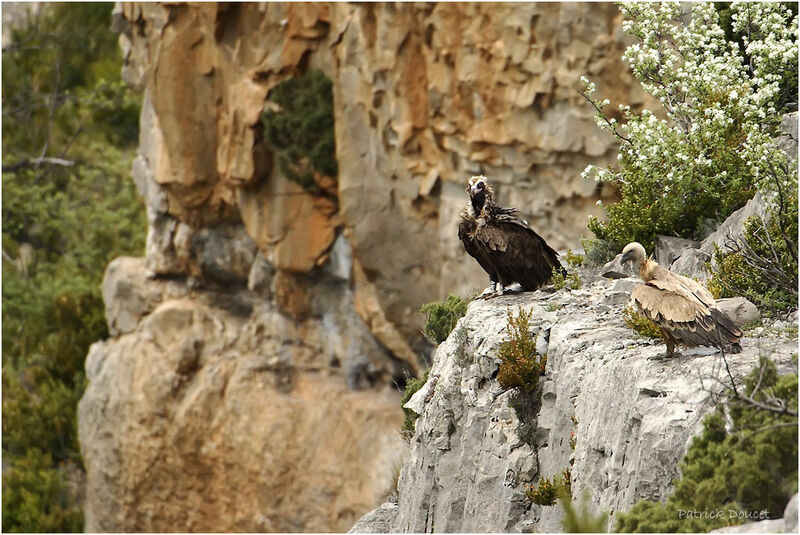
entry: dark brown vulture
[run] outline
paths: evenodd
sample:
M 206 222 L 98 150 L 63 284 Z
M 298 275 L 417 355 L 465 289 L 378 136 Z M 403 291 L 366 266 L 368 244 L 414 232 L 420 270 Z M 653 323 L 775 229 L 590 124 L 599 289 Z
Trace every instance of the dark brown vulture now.
M 675 346 L 679 343 L 688 347 L 706 346 L 715 347 L 729 353 L 741 353 L 740 339 L 743 334 L 726 315 L 716 307 L 716 303 L 712 295 L 701 285 L 693 280 L 671 272 L 646 257 L 645 249 L 638 242 L 631 242 L 623 250 L 622 263 L 631 261 L 634 270 L 644 282 L 633 289 L 631 297 L 639 312 L 659 327 L 667 347 L 666 357 L 675 356 Z
M 520 218 L 515 209 L 503 207 L 493 202 L 493 192 L 485 176 L 475 176 L 469 179 L 467 190 L 470 200 L 461 213 L 458 234 L 468 254 L 475 258 L 490 277 L 491 285 L 481 297 L 488 298 L 504 294 L 504 288 L 516 282 L 526 291 L 536 290 L 550 280 L 554 267 L 564 271 L 558 259 L 558 253 L 546 244 L 545 240 L 533 231 L 525 220 Z

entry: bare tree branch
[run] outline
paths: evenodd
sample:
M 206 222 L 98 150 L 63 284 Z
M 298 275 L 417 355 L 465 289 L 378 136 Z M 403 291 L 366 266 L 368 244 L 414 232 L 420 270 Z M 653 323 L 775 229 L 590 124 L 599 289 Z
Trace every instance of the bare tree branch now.
M 74 167 L 77 163 L 74 161 L 51 157 L 41 157 L 37 158 L 27 159 L 5 166 L 7 165 L 2 166 L 2 172 L 12 172 L 18 169 L 28 167 L 39 167 L 43 165 L 67 167 Z

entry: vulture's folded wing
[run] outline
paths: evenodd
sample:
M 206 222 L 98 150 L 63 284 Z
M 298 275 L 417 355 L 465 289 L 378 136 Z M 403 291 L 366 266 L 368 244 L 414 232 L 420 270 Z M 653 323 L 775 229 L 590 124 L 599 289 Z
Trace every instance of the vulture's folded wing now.
M 631 295 L 638 307 L 649 319 L 657 324 L 682 323 L 694 322 L 698 320 L 703 321 L 711 315 L 709 308 L 697 300 L 688 298 L 684 295 L 661 288 L 653 280 L 646 284 L 640 284 L 635 287 Z
M 706 307 L 711 308 L 715 306 L 715 300 L 709 291 L 696 281 L 669 271 L 658 265 L 654 274 L 654 278 L 648 281 L 649 284 L 665 291 L 682 295 L 691 300 L 695 300 Z
M 504 232 L 504 229 L 490 222 L 490 223 L 480 227 L 475 233 L 475 240 L 482 245 L 492 251 L 506 252 L 509 245 L 509 236 L 507 232 Z

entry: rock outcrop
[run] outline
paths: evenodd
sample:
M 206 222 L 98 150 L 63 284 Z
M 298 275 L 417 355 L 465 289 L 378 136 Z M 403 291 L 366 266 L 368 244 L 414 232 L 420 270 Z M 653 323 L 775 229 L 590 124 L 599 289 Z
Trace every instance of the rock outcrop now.
M 680 461 L 727 376 L 720 356 L 711 348 L 686 349 L 680 357 L 664 360 L 665 346 L 636 336 L 622 322 L 621 309 L 628 303 L 615 296 L 633 287 L 632 279 L 598 280 L 576 291 L 538 292 L 473 302 L 451 336 L 436 351 L 427 382 L 406 405 L 420 412 L 410 450 L 400 474 L 396 504 L 386 504 L 357 523 L 353 531 L 561 532 L 561 508 L 533 505 L 523 491 L 543 477 L 558 477 L 569 467 L 573 497 L 588 493 L 594 511 L 609 511 L 609 528 L 617 511 L 624 511 L 640 499 L 663 499 L 668 495 Z M 531 444 L 520 439 L 520 421 L 511 405 L 512 391 L 504 391 L 495 378 L 500 362 L 495 351 L 505 335 L 507 309 L 520 307 L 532 313 L 532 334 L 538 334 L 538 350 L 548 355 L 539 411 Z M 788 331 L 758 338 L 743 338 L 743 353 L 727 357 L 736 378 L 748 373 L 758 362 L 759 354 L 769 354 L 784 372 L 789 371 L 797 343 L 796 333 Z
M 455 232 L 457 214 L 465 200 L 465 178 L 483 171 L 495 181 L 499 201 L 518 207 L 554 247 L 576 246 L 589 214 L 599 214 L 597 184 L 579 177 L 587 163 L 607 163 L 615 157 L 615 141 L 595 126 L 592 109 L 577 91 L 580 75 L 591 75 L 610 98 L 636 106 L 646 99 L 619 58 L 625 47 L 616 6 L 599 4 L 531 4 L 520 6 L 465 4 L 233 4 L 122 4 L 115 21 L 121 31 L 126 79 L 143 90 L 142 137 L 134 172 L 152 216 L 148 262 L 156 273 L 193 270 L 193 263 L 159 258 L 159 251 L 174 249 L 178 256 L 192 230 L 231 222 L 242 225 L 268 263 L 278 270 L 304 274 L 325 263 L 337 235 L 344 235 L 352 251 L 358 309 L 382 343 L 403 359 L 413 360 L 420 347 L 418 307 L 433 295 L 464 294 L 485 283 L 481 269 L 465 260 Z M 324 71 L 333 81 L 338 207 L 309 194 L 281 175 L 261 134 L 260 120 L 268 95 L 279 82 L 313 68 Z
M 390 385 L 402 368 L 374 338 L 352 308 L 352 294 L 344 282 L 323 281 L 314 286 L 307 319 L 298 323 L 252 293 L 193 289 L 177 280 L 153 280 L 143 277 L 145 259 L 119 258 L 109 265 L 104 286 L 109 324 L 117 336 L 93 345 L 85 363 L 89 385 L 79 407 L 79 434 L 87 475 L 86 527 L 90 531 L 186 531 L 316 531 L 345 530 L 386 491 L 393 466 L 400 462 L 406 448 L 397 435 L 402 420 L 397 389 Z
M 618 9 L 611 4 L 371 4 L 267 3 L 183 4 L 123 3 L 114 12 L 114 26 L 120 33 L 125 79 L 143 92 L 139 147 L 132 174 L 147 207 L 149 225 L 145 259 L 120 259 L 109 265 L 103 289 L 111 338 L 93 346 L 86 362 L 89 385 L 79 409 L 79 434 L 88 477 L 86 528 L 91 531 L 246 531 L 343 530 L 380 501 L 385 480 L 405 448 L 395 437 L 401 417 L 396 384 L 421 369 L 432 348 L 421 336 L 420 305 L 452 292 L 465 295 L 487 283 L 481 269 L 464 255 L 456 235 L 456 215 L 465 201 L 464 180 L 481 171 L 493 178 L 500 201 L 517 207 L 554 246 L 576 245 L 587 215 L 600 213 L 594 201 L 612 194 L 579 177 L 587 163 L 608 164 L 615 155 L 614 140 L 595 127 L 592 108 L 577 94 L 579 75 L 589 74 L 610 98 L 637 106 L 645 97 L 619 59 L 625 46 Z M 332 80 L 338 177 L 322 177 L 334 198 L 313 196 L 280 173 L 259 121 L 271 91 L 283 80 L 319 69 Z

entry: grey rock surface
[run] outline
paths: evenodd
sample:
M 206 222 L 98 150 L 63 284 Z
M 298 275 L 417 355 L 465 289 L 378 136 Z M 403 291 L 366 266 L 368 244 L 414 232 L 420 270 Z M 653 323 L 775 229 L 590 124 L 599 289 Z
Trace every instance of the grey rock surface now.
M 731 244 L 742 238 L 744 231 L 744 225 L 748 218 L 752 216 L 765 218 L 772 195 L 758 192 L 746 205 L 733 213 L 712 233 L 697 247 L 689 247 L 685 249 L 677 256 L 669 267 L 670 270 L 684 276 L 704 281 L 708 279 L 710 274 L 706 267 L 706 263 L 710 263 L 712 272 L 716 264 L 713 256 L 716 246 L 724 251 L 728 249 Z
M 735 297 L 733 298 L 724 298 L 716 300 L 717 308 L 724 312 L 736 325 L 741 327 L 746 324 L 755 322 L 761 320 L 761 315 L 755 304 L 743 297 Z
M 655 241 L 655 259 L 661 266 L 668 269 L 676 259 L 682 255 L 686 250 L 699 248 L 702 244 L 697 241 L 688 239 L 661 235 L 657 235 Z
M 797 533 L 798 525 L 798 494 L 795 494 L 785 508 L 783 520 L 784 522 L 784 533 Z M 796 113 L 795 115 L 795 121 L 796 119 Z
M 713 348 L 685 349 L 681 357 L 664 360 L 664 346 L 636 336 L 625 326 L 620 314 L 624 304 L 609 304 L 607 298 L 614 286 L 622 294 L 630 283 L 600 279 L 576 291 L 536 292 L 472 302 L 454 332 L 436 351 L 427 384 L 405 405 L 421 412 L 399 480 L 397 506 L 371 524 L 366 517 L 359 524 L 359 530 L 382 532 L 438 531 L 481 532 L 561 532 L 561 508 L 533 505 L 523 492 L 542 477 L 558 476 L 571 465 L 573 495 L 589 492 L 593 508 L 610 512 L 610 525 L 616 512 L 626 510 L 640 499 L 663 499 L 672 491 L 671 482 L 679 473 L 678 465 L 692 437 L 700 430 L 703 416 L 713 408 L 712 399 L 725 376 L 723 362 Z M 531 332 L 547 342 L 547 368 L 542 380 L 542 406 L 535 421 L 533 445 L 520 440 L 518 416 L 510 404 L 512 392 L 504 391 L 495 379 L 499 362 L 495 352 L 505 335 L 506 312 L 520 307 L 532 313 Z M 743 352 L 728 359 L 734 375 L 741 377 L 756 365 L 760 351 L 768 351 L 782 372 L 788 371 L 797 340 L 784 334 L 759 339 L 743 338 Z
M 735 526 L 720 528 L 711 531 L 711 533 L 787 533 L 784 529 L 784 523 L 782 519 L 774 519 L 772 520 L 765 520 L 743 524 Z
M 706 280 L 709 275 L 705 265 L 711 260 L 711 254 L 699 249 L 692 248 L 684 250 L 680 256 L 670 265 L 670 270 L 681 275 L 700 280 Z
M 783 518 L 777 519 L 768 519 L 746 523 L 736 526 L 720 528 L 711 531 L 711 533 L 797 533 L 798 519 L 798 494 L 795 494 L 788 503 L 784 511 Z
M 118 257 L 108 264 L 104 277 L 102 287 L 102 293 L 105 306 L 105 312 L 110 334 L 113 336 L 134 331 L 143 317 L 152 312 L 160 302 L 166 299 L 185 296 L 187 291 L 185 286 L 169 281 L 158 281 L 148 278 L 144 258 Z
M 783 115 L 781 126 L 781 136 L 778 140 L 778 146 L 785 151 L 790 161 L 796 162 L 798 153 L 798 111 Z
M 347 533 L 388 533 L 392 523 L 396 517 L 399 508 L 397 504 L 393 502 L 386 502 L 379 507 L 363 516 Z
M 622 255 L 620 252 L 615 258 L 604 265 L 600 270 L 600 275 L 605 278 L 616 279 L 624 278 L 633 276 L 634 274 L 629 264 L 623 265 L 621 261 Z

